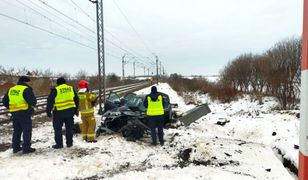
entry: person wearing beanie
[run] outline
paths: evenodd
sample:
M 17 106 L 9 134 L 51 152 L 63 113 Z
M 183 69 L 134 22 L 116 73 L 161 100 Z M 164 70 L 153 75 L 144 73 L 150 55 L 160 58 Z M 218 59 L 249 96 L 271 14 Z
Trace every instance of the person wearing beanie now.
M 17 153 L 22 150 L 24 154 L 35 152 L 35 149 L 31 147 L 32 129 L 32 122 L 31 115 L 33 114 L 37 101 L 32 89 L 27 83 L 30 82 L 30 78 L 27 76 L 21 76 L 18 81 L 16 85 L 10 88 L 8 92 L 5 94 L 2 101 L 5 107 L 9 109 L 9 111 L 12 115 L 13 127 L 13 132 L 12 145 L 13 153 Z M 21 134 L 23 134 L 23 143 L 21 148 Z
M 165 106 L 166 106 L 161 93 L 157 91 L 157 87 L 152 85 L 151 89 L 151 93 L 145 97 L 145 99 L 143 103 L 147 110 L 146 111 L 147 118 L 149 126 L 151 131 L 152 145 L 157 145 L 157 135 L 158 134 L 158 138 L 160 142 L 161 147 L 162 146 L 164 145 L 163 134 L 163 128 L 165 119 L 164 112 Z M 157 128 L 158 132 L 158 133 L 155 132 Z
M 57 86 L 51 89 L 51 91 L 47 99 L 47 105 L 46 112 L 48 117 L 53 119 L 53 125 L 56 145 L 52 145 L 52 148 L 57 149 L 63 148 L 62 129 L 63 124 L 65 124 L 66 132 L 66 147 L 73 147 L 73 137 L 74 115 L 78 116 L 78 112 L 79 100 L 78 96 L 73 87 L 66 84 L 66 80 L 62 77 L 61 77 L 56 80 Z
M 95 94 L 90 92 L 89 91 L 89 84 L 88 82 L 84 80 L 80 80 L 78 86 L 79 84 L 79 89 L 78 93 L 79 99 L 79 109 L 81 116 L 82 123 L 80 124 L 80 128 L 82 135 L 83 140 L 87 142 L 93 143 L 97 142 L 95 139 L 95 134 L 96 122 L 94 114 L 94 105 L 97 99 Z
M 66 80 L 62 77 L 58 78 L 56 81 L 57 85 L 61 85 L 66 83 Z

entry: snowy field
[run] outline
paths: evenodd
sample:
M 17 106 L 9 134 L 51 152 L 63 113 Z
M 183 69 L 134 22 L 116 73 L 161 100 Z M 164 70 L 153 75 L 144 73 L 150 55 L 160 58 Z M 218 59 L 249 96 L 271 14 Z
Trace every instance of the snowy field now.
M 128 142 L 118 134 L 98 137 L 98 143 L 87 143 L 81 140 L 81 135 L 74 135 L 74 147 L 55 150 L 50 147 L 54 144 L 52 122 L 46 122 L 33 129 L 33 147 L 38 150 L 33 154 L 13 154 L 11 149 L 0 152 L 0 179 L 104 179 L 150 179 L 186 179 L 235 179 L 278 179 L 291 180 L 297 178 L 282 165 L 281 158 L 274 149 L 279 149 L 285 158 L 290 159 L 297 167 L 298 159 L 298 150 L 294 150 L 294 145 L 298 145 L 299 119 L 294 115 L 300 111 L 277 111 L 271 110 L 278 105 L 274 98 L 263 98 L 261 104 L 247 96 L 243 96 L 237 101 L 225 104 L 210 101 L 207 96 L 195 93 L 195 97 L 199 102 L 208 103 L 212 112 L 196 121 L 188 127 L 182 126 L 176 129 L 165 129 L 165 146 L 150 146 L 150 136 L 136 142 Z M 179 107 L 177 111 L 184 112 L 194 107 L 194 105 L 186 105 L 181 97 L 166 84 L 159 84 L 158 90 L 169 95 L 172 103 L 178 103 Z M 7 133 L 0 136 L 0 144 L 11 143 L 11 134 Z M 149 93 L 151 88 L 146 88 L 135 93 Z M 218 121 L 227 123 L 222 126 L 217 124 Z M 101 116 L 96 116 L 98 124 Z M 79 117 L 75 117 L 75 121 L 80 121 Z M 0 127 L 0 131 L 7 127 Z

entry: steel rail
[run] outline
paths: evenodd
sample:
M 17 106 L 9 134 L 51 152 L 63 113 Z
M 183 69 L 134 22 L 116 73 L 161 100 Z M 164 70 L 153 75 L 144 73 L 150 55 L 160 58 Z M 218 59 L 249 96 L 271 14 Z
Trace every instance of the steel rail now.
M 128 92 L 148 86 L 150 84 L 147 82 L 143 82 L 139 83 L 136 83 L 127 85 L 119 86 L 108 88 L 106 90 L 106 95 L 110 95 L 109 94 L 111 91 L 123 94 L 124 93 Z M 47 105 L 47 98 L 48 96 L 44 95 L 46 96 L 38 96 L 37 98 L 38 102 L 35 108 L 35 115 L 40 114 L 44 112 Z M 9 111 L 2 105 L 4 104 L 0 104 L 0 115 L 5 115 L 9 114 Z M 93 92 L 98 95 L 98 90 L 95 90 L 91 92 Z M 103 95 L 104 94 L 101 94 L 101 98 Z M 0 121 L 1 123 L 1 118 Z

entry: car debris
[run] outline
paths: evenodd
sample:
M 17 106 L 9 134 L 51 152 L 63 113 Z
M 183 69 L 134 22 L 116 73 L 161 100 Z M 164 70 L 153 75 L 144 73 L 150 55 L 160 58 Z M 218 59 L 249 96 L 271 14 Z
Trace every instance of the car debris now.
M 115 92 L 111 92 L 106 100 L 104 111 L 101 122 L 96 132 L 96 136 L 100 136 L 102 134 L 111 134 L 117 132 L 122 133 L 123 137 L 130 141 L 134 141 L 138 139 L 142 138 L 145 133 L 149 133 L 149 128 L 148 123 L 146 117 L 146 109 L 143 104 L 146 94 L 140 94 L 130 93 L 125 96 L 121 99 Z M 163 99 L 165 101 L 166 107 L 164 110 L 165 118 L 165 124 L 170 123 L 177 121 L 178 120 L 174 119 L 175 114 L 172 109 L 177 107 L 177 104 L 171 104 L 169 97 L 167 94 L 162 93 Z
M 146 134 L 150 134 L 150 129 L 147 121 L 146 114 L 146 109 L 143 104 L 146 94 L 140 94 L 130 93 L 121 98 L 116 92 L 110 92 L 108 97 L 104 105 L 104 111 L 99 125 L 96 131 L 96 137 L 103 135 L 108 135 L 116 133 L 120 133 L 129 141 L 135 141 L 142 138 Z M 189 111 L 184 113 L 182 117 L 178 118 L 175 109 L 179 106 L 177 104 L 170 103 L 169 95 L 161 93 L 165 102 L 166 106 L 164 110 L 165 122 L 165 127 L 174 128 L 178 127 L 179 125 L 183 125 L 187 126 L 198 119 L 211 111 L 206 104 L 198 106 Z M 78 129 L 78 123 L 75 126 L 75 132 L 79 132 Z
M 203 116 L 211 112 L 211 111 L 207 104 L 202 104 L 200 105 L 199 105 L 192 109 L 186 112 L 185 112 L 183 116 L 179 118 L 179 122 L 180 120 L 185 126 L 189 126 L 189 125 L 197 120 Z

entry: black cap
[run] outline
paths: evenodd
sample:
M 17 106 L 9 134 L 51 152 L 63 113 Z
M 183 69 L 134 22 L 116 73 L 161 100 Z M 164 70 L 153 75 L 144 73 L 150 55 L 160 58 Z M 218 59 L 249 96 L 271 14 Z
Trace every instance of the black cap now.
M 57 85 L 65 84 L 66 82 L 66 80 L 62 77 L 61 77 L 57 79 L 57 82 L 56 80 Z
M 151 88 L 151 92 L 156 93 L 157 91 L 157 87 L 156 86 L 152 86 Z
M 27 76 L 21 76 L 18 81 L 19 82 L 30 82 L 30 78 Z

